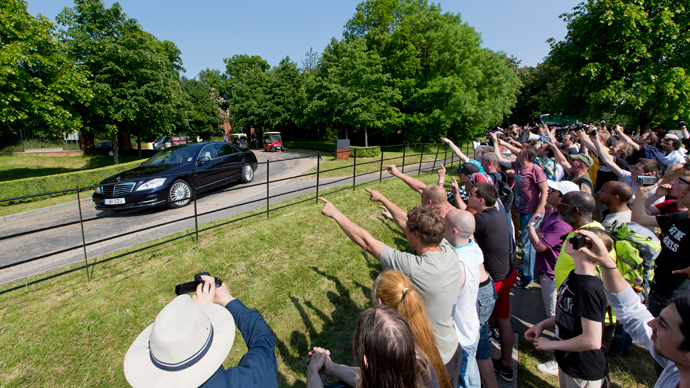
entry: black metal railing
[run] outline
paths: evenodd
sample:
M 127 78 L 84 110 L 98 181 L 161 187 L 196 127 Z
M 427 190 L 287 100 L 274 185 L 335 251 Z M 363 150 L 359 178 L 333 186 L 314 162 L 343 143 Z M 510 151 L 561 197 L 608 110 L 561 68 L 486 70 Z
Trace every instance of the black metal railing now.
M 192 235 L 198 244 L 200 233 L 222 226 L 265 214 L 268 219 L 272 212 L 313 200 L 318 201 L 318 197 L 332 194 L 375 181 L 376 170 L 357 174 L 357 168 L 374 163 L 378 164 L 378 183 L 393 176 L 383 176 L 384 164 L 394 164 L 402 158 L 400 171 L 404 173 L 406 167 L 413 167 L 404 163 L 411 158 L 420 157 L 416 171 L 417 175 L 434 170 L 444 162 L 449 170 L 458 159 L 452 153 L 448 164 L 448 147 L 443 144 L 417 143 L 390 146 L 372 147 L 380 149 L 380 158 L 358 163 L 357 151 L 353 158 L 353 164 L 326 170 L 322 170 L 321 161 L 323 156 L 337 155 L 337 153 L 316 153 L 316 155 L 283 159 L 258 163 L 258 169 L 265 165 L 266 173 L 266 181 L 230 186 L 220 190 L 216 190 L 198 195 L 196 191 L 196 174 L 192 174 L 192 198 L 194 214 L 163 223 L 150 225 L 95 240 L 87 241 L 88 224 L 107 217 L 98 216 L 86 218 L 82 210 L 80 192 L 87 190 L 111 187 L 129 182 L 124 180 L 116 183 L 84 187 L 47 193 L 34 194 L 15 198 L 0 199 L 0 203 L 40 196 L 76 192 L 79 219 L 66 221 L 56 225 L 17 232 L 0 237 L 0 244 L 10 244 L 11 240 L 69 226 L 80 225 L 80 243 L 68 245 L 56 250 L 9 263 L 0 263 L 0 271 L 72 251 L 82 250 L 85 264 L 0 291 L 2 294 L 80 270 L 86 270 L 87 280 L 90 279 L 89 269 L 106 262 L 176 241 Z M 180 235 L 131 251 L 103 259 L 99 257 L 113 253 L 95 255 L 90 262 L 87 248 L 101 243 L 194 218 L 194 229 Z M 197 204 L 198 199 L 212 193 L 236 191 L 265 185 L 265 196 L 206 211 L 200 213 Z M 309 158 L 316 158 L 316 172 L 300 174 L 271 180 L 271 165 Z M 265 210 L 251 213 L 247 215 L 211 225 L 199 224 L 199 218 L 215 213 L 253 204 L 260 209 L 260 203 L 265 201 Z M 315 175 L 315 184 L 292 190 L 271 195 L 271 184 Z M 285 204 L 279 203 L 271 203 L 272 199 L 293 195 L 297 198 L 297 193 L 313 190 L 315 196 Z M 351 176 L 326 179 L 323 174 L 348 168 L 352 169 Z M 433 162 L 424 161 L 424 148 L 437 146 Z M 385 157 L 386 150 L 402 148 L 402 156 Z M 466 155 L 470 155 L 471 147 L 467 142 L 461 145 Z M 140 211 L 138 209 L 117 212 L 117 217 Z M 357 178 L 372 174 L 373 179 L 358 182 Z M 324 193 L 324 188 L 344 187 Z M 444 148 L 442 160 L 439 164 L 440 147 Z M 407 153 L 421 147 L 421 153 Z M 238 167 L 234 165 L 220 168 L 219 170 Z M 351 181 L 351 184 L 343 184 L 344 181 Z M 367 149 L 358 147 L 358 151 Z

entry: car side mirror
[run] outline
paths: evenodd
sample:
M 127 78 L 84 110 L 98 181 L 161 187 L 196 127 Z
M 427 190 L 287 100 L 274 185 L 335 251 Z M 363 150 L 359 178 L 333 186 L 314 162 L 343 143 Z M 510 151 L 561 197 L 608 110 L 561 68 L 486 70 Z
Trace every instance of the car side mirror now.
M 202 156 L 198 158 L 197 163 L 198 165 L 202 164 L 211 160 L 211 158 L 207 156 Z

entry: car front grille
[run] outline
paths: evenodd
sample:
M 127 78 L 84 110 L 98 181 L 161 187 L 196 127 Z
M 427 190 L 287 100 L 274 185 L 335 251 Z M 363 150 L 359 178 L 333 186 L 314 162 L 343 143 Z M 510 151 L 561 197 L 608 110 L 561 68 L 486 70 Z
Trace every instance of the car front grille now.
M 118 197 L 126 195 L 131 193 L 136 183 L 132 182 L 120 184 L 112 185 L 107 185 L 102 187 L 104 196 L 113 197 Z

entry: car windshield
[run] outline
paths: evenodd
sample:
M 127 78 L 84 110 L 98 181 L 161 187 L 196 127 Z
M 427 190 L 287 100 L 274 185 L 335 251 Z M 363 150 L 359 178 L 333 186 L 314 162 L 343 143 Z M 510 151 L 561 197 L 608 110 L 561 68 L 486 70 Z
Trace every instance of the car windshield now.
M 282 142 L 282 140 L 280 135 L 270 135 L 270 142 Z
M 154 143 L 158 143 L 162 142 L 165 137 L 166 136 L 162 136 L 158 138 L 154 141 Z
M 188 163 L 192 162 L 195 153 L 195 149 L 183 148 L 176 149 L 169 149 L 159 152 L 142 164 L 142 166 L 151 166 L 168 165 Z

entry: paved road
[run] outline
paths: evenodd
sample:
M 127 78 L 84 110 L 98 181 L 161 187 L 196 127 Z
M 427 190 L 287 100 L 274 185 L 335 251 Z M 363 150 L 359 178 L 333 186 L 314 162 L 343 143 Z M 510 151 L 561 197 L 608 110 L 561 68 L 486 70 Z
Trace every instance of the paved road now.
M 74 202 L 53 208 L 46 212 L 38 212 L 0 222 L 0 266 L 20 262 L 28 259 L 47 256 L 28 263 L 0 270 L 0 284 L 24 278 L 31 275 L 48 271 L 70 264 L 84 261 L 84 253 L 78 203 Z M 117 251 L 138 244 L 183 231 L 194 227 L 194 219 L 180 220 L 194 215 L 194 205 L 178 209 L 157 209 L 128 213 L 119 213 L 95 210 L 89 197 L 81 200 L 81 209 L 84 220 L 84 237 L 87 243 L 98 242 L 86 247 L 86 254 L 90 262 L 101 255 Z M 270 200 L 271 206 L 291 198 L 314 192 L 315 180 L 289 179 L 304 173 L 316 165 L 316 154 L 308 152 L 289 151 L 284 153 L 274 153 L 256 152 L 259 162 L 270 161 L 270 185 L 269 189 L 271 197 L 282 193 L 286 194 Z M 252 203 L 200 216 L 199 225 L 266 206 L 266 187 L 266 164 L 261 164 L 255 174 L 254 182 L 247 184 L 233 184 L 199 197 L 197 201 L 197 210 L 199 214 L 240 203 L 257 201 Z M 320 181 L 321 188 L 352 184 L 352 180 L 343 180 L 339 178 Z M 65 225 L 57 228 L 9 238 L 4 237 L 49 227 L 56 225 Z M 356 178 L 358 183 L 379 179 L 379 173 Z M 406 173 L 417 174 L 416 166 L 407 168 Z M 433 165 L 427 162 L 422 169 L 430 169 Z M 124 233 L 131 233 L 123 237 L 113 238 Z

